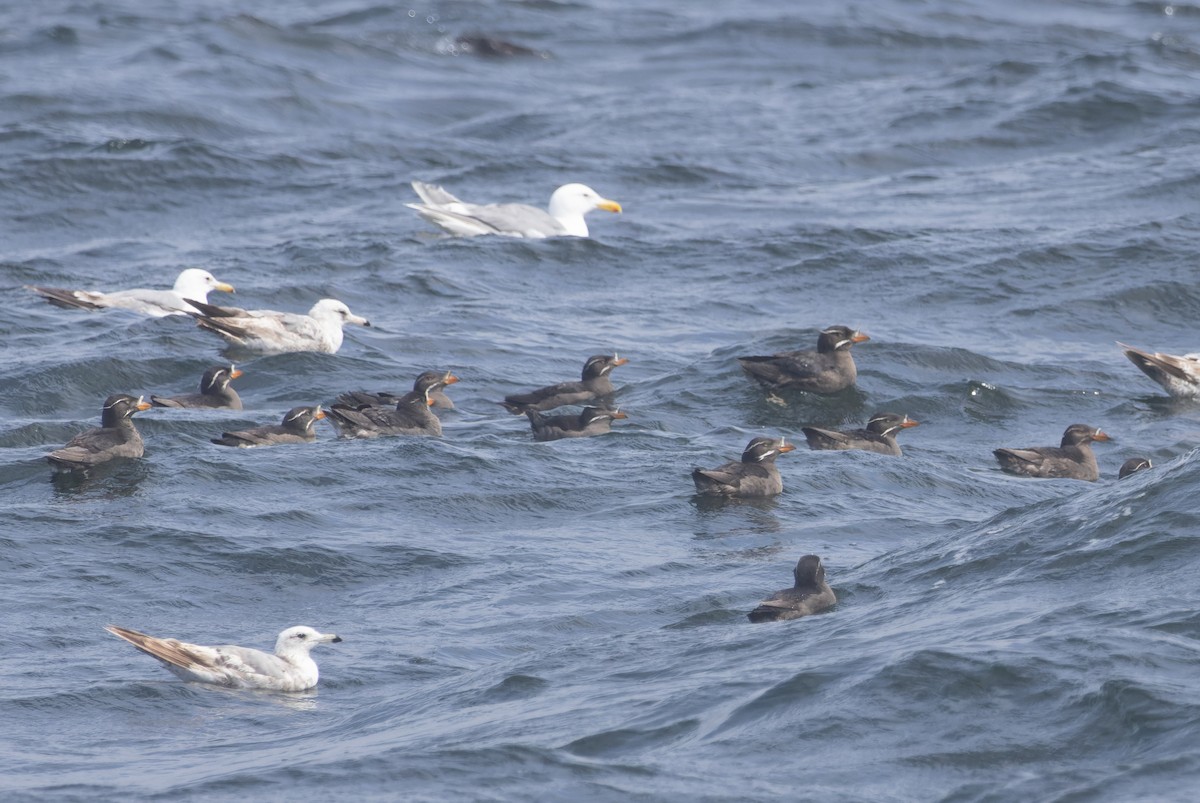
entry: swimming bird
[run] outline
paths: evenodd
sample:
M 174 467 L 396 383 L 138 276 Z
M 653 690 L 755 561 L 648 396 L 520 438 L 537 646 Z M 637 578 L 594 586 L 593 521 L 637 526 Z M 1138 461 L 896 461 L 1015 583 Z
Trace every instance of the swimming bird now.
M 273 655 L 257 649 L 232 645 L 204 646 L 168 638 L 164 639 L 113 625 L 106 625 L 106 630 L 161 662 L 164 667 L 181 679 L 230 687 L 291 692 L 309 690 L 317 685 L 319 676 L 318 666 L 310 655 L 311 649 L 317 645 L 342 642 L 342 638 L 333 633 L 323 634 L 308 626 L 293 626 L 278 635 Z
M 51 303 L 61 307 L 94 310 L 106 308 L 120 308 L 155 317 L 189 314 L 193 309 L 186 303 L 187 299 L 193 299 L 202 303 L 207 301 L 208 293 L 213 290 L 234 293 L 234 286 L 217 280 L 209 271 L 197 268 L 190 268 L 179 273 L 172 290 L 133 289 L 108 292 L 75 290 L 27 285 L 27 288 L 39 294 Z
M 58 471 L 83 470 L 116 458 L 140 458 L 144 453 L 144 444 L 141 436 L 130 419 L 136 412 L 148 409 L 152 406 L 141 398 L 123 394 L 114 394 L 107 398 L 102 409 L 101 427 L 87 430 L 75 436 L 63 447 L 46 455 L 49 461 Z
M 268 310 L 249 310 L 211 305 L 189 299 L 199 326 L 221 335 L 238 346 L 261 353 L 310 352 L 337 353 L 343 342 L 343 325 L 347 323 L 370 326 L 368 319 L 355 315 L 342 301 L 327 298 L 319 300 L 306 315 Z
M 405 394 L 391 391 L 385 391 L 371 392 L 363 390 L 342 392 L 335 400 L 336 403 L 353 408 L 357 408 L 365 406 L 378 407 L 394 407 Z M 436 409 L 455 409 L 455 405 L 445 392 L 445 384 L 453 384 L 446 383 L 437 386 L 429 391 L 429 397 L 432 402 L 430 406 Z M 457 376 L 453 382 L 458 381 Z
M 549 54 L 506 40 L 497 37 L 479 33 L 472 33 L 459 36 L 454 39 L 454 46 L 459 52 L 493 58 L 524 57 L 532 57 L 549 58 Z
M 835 594 L 826 581 L 824 568 L 819 557 L 811 554 L 801 557 L 794 570 L 794 586 L 778 591 L 760 603 L 748 616 L 751 623 L 789 620 L 816 613 L 832 607 L 837 601 Z
M 1073 424 L 1065 430 L 1060 447 L 1034 447 L 1018 449 L 1000 448 L 993 451 L 1003 470 L 1009 473 L 1039 478 L 1068 478 L 1095 482 L 1099 477 L 1098 466 L 1090 445 L 1092 441 L 1107 441 L 1111 438 L 1099 429 L 1081 424 Z
M 241 400 L 235 389 L 229 387 L 231 381 L 242 376 L 243 372 L 232 365 L 226 366 L 214 366 L 207 369 L 200 380 L 200 392 L 172 397 L 163 397 L 151 395 L 150 399 L 153 406 L 180 408 L 221 408 L 239 410 L 244 409 Z
M 620 204 L 602 197 L 595 191 L 583 184 L 573 183 L 561 186 L 552 193 L 547 212 L 529 205 L 510 203 L 481 205 L 463 202 L 439 186 L 416 181 L 411 184 L 423 203 L 406 204 L 425 219 L 453 234 L 464 236 L 491 234 L 529 238 L 564 236 L 586 237 L 590 235 L 583 216 L 596 209 L 618 213 L 622 211 Z
M 781 438 L 756 437 L 749 442 L 739 461 L 731 461 L 713 469 L 695 468 L 691 474 L 699 495 L 734 497 L 770 497 L 782 492 L 782 480 L 775 462 L 777 456 L 791 451 L 796 448 Z
M 526 411 L 535 441 L 542 442 L 566 438 L 587 437 L 611 432 L 611 424 L 614 419 L 627 419 L 627 414 L 621 411 L 586 407 L 577 415 L 544 416 L 536 410 L 530 409 Z
M 1178 398 L 1195 398 L 1200 395 L 1200 354 L 1187 354 L 1179 356 L 1156 352 L 1152 353 L 1118 342 L 1124 353 L 1140 370 L 1166 390 L 1169 395 Z
M 313 429 L 315 422 L 327 416 L 319 404 L 314 407 L 301 406 L 293 408 L 284 415 L 280 425 L 267 425 L 240 431 L 224 432 L 222 437 L 210 439 L 214 444 L 245 448 L 286 444 L 312 442 L 317 438 Z
M 1145 457 L 1134 457 L 1126 460 L 1119 469 L 1118 479 L 1123 479 L 1130 475 L 1143 470 L 1149 469 L 1153 467 L 1151 460 Z
M 809 447 L 814 450 L 864 450 L 892 456 L 901 456 L 902 452 L 895 436 L 903 429 L 919 426 L 918 422 L 906 416 L 893 413 L 875 413 L 869 420 L 865 428 L 848 431 L 835 431 L 812 427 L 802 427 Z
M 521 414 L 528 410 L 543 411 L 566 405 L 581 404 L 611 396 L 614 391 L 609 374 L 616 367 L 626 364 L 629 360 L 613 355 L 595 355 L 588 358 L 583 367 L 580 381 L 562 382 L 524 393 L 508 395 L 501 404 L 512 414 Z
M 451 372 L 427 371 L 418 376 L 411 392 L 398 399 L 394 407 L 385 407 L 366 405 L 352 406 L 340 403 L 332 404 L 328 418 L 343 437 L 371 438 L 382 436 L 410 435 L 421 436 L 440 436 L 442 432 L 441 422 L 430 409 L 434 404 L 433 393 L 448 385 L 460 381 Z
M 820 333 L 816 351 L 788 351 L 769 356 L 748 356 L 737 359 L 749 377 L 772 389 L 791 388 L 823 395 L 833 394 L 854 385 L 858 373 L 849 347 L 870 340 L 868 335 L 845 326 L 835 325 L 827 328 Z

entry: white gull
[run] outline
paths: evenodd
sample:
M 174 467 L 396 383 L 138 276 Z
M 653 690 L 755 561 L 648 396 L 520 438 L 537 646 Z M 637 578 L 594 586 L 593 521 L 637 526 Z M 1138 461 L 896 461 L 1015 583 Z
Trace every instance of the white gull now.
M 230 645 L 205 646 L 151 636 L 129 629 L 108 625 L 106 630 L 160 661 L 164 667 L 182 679 L 238 688 L 247 688 L 293 692 L 307 690 L 317 685 L 319 674 L 317 665 L 308 653 L 316 645 L 343 641 L 336 634 L 323 634 L 308 626 L 294 626 L 279 633 L 273 655 L 253 648 Z
M 619 203 L 604 198 L 588 186 L 577 183 L 562 185 L 552 194 L 547 211 L 524 204 L 473 204 L 462 201 L 439 186 L 413 181 L 412 186 L 422 200 L 422 204 L 406 204 L 424 218 L 451 233 L 464 236 L 491 234 L 529 238 L 564 236 L 586 237 L 590 234 L 583 216 L 596 209 L 620 213 L 622 209 Z
M 109 292 L 75 290 L 27 285 L 27 289 L 33 290 L 55 305 L 67 308 L 94 310 L 106 308 L 120 308 L 156 317 L 188 314 L 192 311 L 185 299 L 193 299 L 206 303 L 209 291 L 216 290 L 233 293 L 234 287 L 218 280 L 208 271 L 197 268 L 190 268 L 181 272 L 171 290 L 132 289 Z
M 344 302 L 326 298 L 317 302 L 306 315 L 268 310 L 250 310 L 212 305 L 196 301 L 190 301 L 199 326 L 219 334 L 238 346 L 261 353 L 306 352 L 337 353 L 343 341 L 343 323 L 371 326 L 367 319 L 353 314 Z

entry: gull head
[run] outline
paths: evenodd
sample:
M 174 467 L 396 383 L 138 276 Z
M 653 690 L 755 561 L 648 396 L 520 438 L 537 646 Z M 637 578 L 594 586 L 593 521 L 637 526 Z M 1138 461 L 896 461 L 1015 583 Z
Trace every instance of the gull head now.
M 183 298 L 192 298 L 203 301 L 207 300 L 208 293 L 213 290 L 231 293 L 235 292 L 234 287 L 215 278 L 209 271 L 198 268 L 189 268 L 180 273 L 174 285 L 174 291 Z
M 278 657 L 297 653 L 306 655 L 312 648 L 320 644 L 337 643 L 343 641 L 340 637 L 333 633 L 324 634 L 308 626 L 295 626 L 282 631 L 279 635 L 276 643 L 275 652 Z
M 593 189 L 583 184 L 577 183 L 571 183 L 559 187 L 551 196 L 548 211 L 553 217 L 560 218 L 566 216 L 584 215 L 595 209 L 600 209 L 616 213 L 621 213 L 622 209 L 619 203 L 602 197 Z
M 336 299 L 326 298 L 318 301 L 308 313 L 310 317 L 323 320 L 333 320 L 341 324 L 352 323 L 368 327 L 372 325 L 367 319 L 352 313 L 346 304 Z

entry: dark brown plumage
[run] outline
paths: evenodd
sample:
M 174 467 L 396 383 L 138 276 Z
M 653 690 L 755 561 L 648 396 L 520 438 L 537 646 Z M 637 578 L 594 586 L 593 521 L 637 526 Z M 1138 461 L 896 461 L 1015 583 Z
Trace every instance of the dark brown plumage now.
M 126 394 L 114 394 L 106 399 L 102 411 L 101 427 L 87 430 L 75 436 L 63 447 L 48 454 L 46 459 L 59 471 L 86 470 L 91 467 L 116 458 L 140 458 L 144 453 L 143 440 L 130 419 L 138 411 L 149 409 L 150 405 L 140 397 L 136 398 Z
M 236 391 L 229 386 L 231 381 L 243 375 L 242 371 L 232 365 L 228 366 L 214 366 L 207 369 L 203 375 L 200 384 L 200 392 L 171 397 L 150 396 L 153 406 L 181 408 L 219 408 L 241 410 L 243 406 L 240 398 Z
M 993 451 L 1003 470 L 1009 473 L 1038 478 L 1067 478 L 1095 482 L 1099 477 L 1098 465 L 1089 444 L 1094 441 L 1109 441 L 1109 436 L 1097 428 L 1081 424 L 1073 424 L 1066 429 L 1059 447 L 1033 447 L 1020 449 L 1000 448 Z
M 336 398 L 335 403 L 354 408 L 365 406 L 380 407 L 394 407 L 405 394 L 386 391 L 371 392 L 363 390 L 343 392 Z M 444 391 L 443 387 L 430 392 L 431 406 L 437 409 L 455 409 L 455 404 Z
M 542 442 L 566 438 L 587 437 L 611 432 L 611 422 L 616 419 L 626 419 L 628 415 L 618 410 L 611 410 L 586 407 L 577 415 L 544 416 L 535 410 L 527 410 L 526 414 L 530 422 L 534 440 Z
M 857 372 L 850 348 L 853 344 L 868 341 L 870 336 L 847 327 L 838 325 L 829 327 L 820 333 L 816 351 L 790 351 L 768 356 L 750 356 L 737 358 L 748 375 L 765 386 L 774 389 L 788 388 L 824 395 L 837 393 L 855 384 Z
M 705 496 L 742 497 L 770 497 L 782 492 L 782 479 L 774 461 L 778 455 L 794 450 L 794 446 L 781 439 L 758 437 L 749 442 L 739 461 L 731 461 L 713 469 L 695 468 L 691 474 L 698 493 Z
M 793 619 L 823 611 L 837 603 L 836 596 L 826 581 L 824 568 L 819 557 L 815 555 L 806 555 L 799 560 L 794 570 L 794 586 L 776 592 L 748 614 L 750 622 L 755 623 Z
M 512 414 L 522 414 L 528 410 L 543 411 L 566 405 L 581 404 L 604 399 L 612 395 L 614 391 L 609 374 L 616 367 L 626 364 L 629 360 L 613 355 L 593 355 L 584 364 L 580 381 L 564 382 L 523 393 L 506 396 L 501 404 Z
M 246 448 L 284 444 L 312 442 L 317 438 L 313 429 L 315 422 L 326 417 L 319 404 L 314 407 L 294 407 L 283 416 L 281 424 L 262 426 L 250 429 L 223 433 L 222 437 L 211 439 L 213 443 L 226 446 Z
M 1149 469 L 1153 467 L 1151 460 L 1145 457 L 1135 457 L 1127 460 L 1123 463 L 1119 470 L 1118 478 L 1123 479 L 1131 475 L 1140 471 Z
M 369 438 L 383 436 L 412 435 L 417 436 L 440 436 L 442 432 L 441 422 L 430 409 L 434 403 L 433 394 L 447 385 L 458 382 L 458 378 L 449 372 L 427 371 L 416 378 L 413 390 L 398 399 L 394 407 L 383 407 L 368 405 L 352 406 L 338 402 L 332 405 L 328 416 L 342 437 Z
M 802 430 L 811 449 L 816 450 L 864 450 L 892 456 L 901 456 L 902 452 L 895 436 L 903 429 L 918 426 L 919 422 L 898 414 L 890 413 L 876 413 L 869 419 L 866 428 L 849 431 L 835 431 L 803 426 Z

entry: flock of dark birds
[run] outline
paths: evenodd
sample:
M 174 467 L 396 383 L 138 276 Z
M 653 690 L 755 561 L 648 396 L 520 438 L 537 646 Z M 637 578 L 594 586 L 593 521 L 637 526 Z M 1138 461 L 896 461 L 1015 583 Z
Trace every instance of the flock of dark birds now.
M 208 291 L 234 291 L 202 269 L 183 270 L 172 290 L 126 290 L 109 293 L 41 287 L 29 287 L 57 306 L 87 309 L 122 308 L 154 316 L 191 315 L 202 328 L 219 334 L 232 343 L 264 353 L 307 351 L 336 352 L 341 345 L 343 323 L 371 325 L 335 299 L 320 299 L 307 315 L 210 305 Z M 314 441 L 316 421 L 329 420 L 340 437 L 440 436 L 443 428 L 435 410 L 455 407 L 444 390 L 459 380 L 449 371 L 422 372 L 408 394 L 346 391 L 324 410 L 320 404 L 289 409 L 279 424 L 223 433 L 213 444 L 245 448 Z M 275 655 L 240 647 L 205 647 L 110 626 L 109 630 L 158 660 L 182 678 L 226 685 L 293 690 L 315 686 L 318 672 L 307 651 L 317 644 L 341 640 L 302 626 L 281 632 Z M 517 237 L 588 236 L 583 216 L 594 209 L 620 212 L 620 206 L 581 184 L 563 185 L 552 196 L 549 211 L 518 204 L 468 205 L 436 186 L 413 183 L 424 204 L 409 204 L 424 217 L 456 235 L 498 234 Z M 234 365 L 218 365 L 205 370 L 197 393 L 144 399 L 119 393 L 105 399 L 100 426 L 81 433 L 46 457 L 59 472 L 82 473 L 116 458 L 140 458 L 144 445 L 131 417 L 151 407 L 244 409 L 232 382 L 243 375 Z M 566 381 L 505 397 L 501 403 L 509 413 L 526 415 L 535 441 L 596 436 L 610 432 L 613 421 L 627 418 L 625 413 L 613 407 L 612 371 L 628 361 L 615 354 L 588 357 L 578 381 Z M 850 347 L 870 339 L 866 334 L 837 324 L 820 331 L 815 349 L 737 358 L 745 374 L 769 390 L 831 395 L 853 387 L 858 375 Z M 783 492 L 783 482 L 775 458 L 796 448 L 782 438 L 754 437 L 738 459 L 714 468 L 694 468 L 692 476 L 698 495 L 727 498 L 767 498 Z M 1110 440 L 1099 428 L 1081 424 L 1068 425 L 1059 446 L 995 449 L 994 454 L 1004 472 L 1030 477 L 1096 481 L 1101 474 L 1090 444 Z M 794 586 L 775 593 L 747 615 L 752 623 L 792 619 L 826 610 L 837 603 L 818 555 L 804 555 L 794 569 Z M 864 450 L 891 456 L 902 455 L 895 435 L 919 424 L 906 415 L 878 411 L 859 429 L 841 431 L 802 427 L 809 448 L 816 450 Z M 1200 397 L 1200 355 L 1153 354 L 1120 343 L 1127 357 L 1173 397 Z M 1120 468 L 1119 478 L 1152 466 L 1149 458 L 1131 458 Z M 569 406 L 582 407 L 579 413 L 546 415 L 547 411 Z

